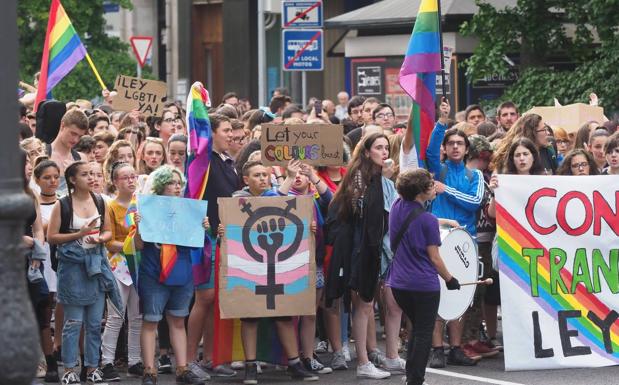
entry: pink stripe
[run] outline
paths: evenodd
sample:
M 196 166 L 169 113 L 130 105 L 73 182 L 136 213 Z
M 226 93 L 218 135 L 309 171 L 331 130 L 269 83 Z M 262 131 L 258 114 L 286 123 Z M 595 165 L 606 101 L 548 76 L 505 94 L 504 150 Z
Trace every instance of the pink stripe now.
M 295 281 L 308 275 L 309 273 L 309 263 L 294 270 L 284 273 L 277 274 L 276 279 L 276 283 L 287 284 L 291 283 Z M 266 284 L 266 276 L 260 276 L 247 273 L 239 269 L 232 268 L 228 268 L 227 275 L 229 277 L 235 277 L 244 279 L 262 285 Z
M 84 46 L 80 44 L 73 52 L 52 74 L 49 74 L 47 82 L 47 93 L 64 78 L 81 60 L 85 57 L 86 53 Z
M 245 249 L 242 243 L 233 240 L 227 239 L 227 249 L 228 254 L 232 254 L 244 260 L 251 262 L 257 262 L 244 251 Z M 297 254 L 305 251 L 309 250 L 308 239 L 301 241 L 298 249 Z
M 401 74 L 406 75 L 416 73 L 437 72 L 441 70 L 441 57 L 440 53 L 419 53 L 421 54 L 416 54 L 405 57 L 404 61 L 401 68 Z
M 434 107 L 434 97 L 428 90 L 422 80 L 415 73 L 400 76 L 399 81 L 401 87 L 406 91 L 417 104 L 419 104 L 421 109 L 431 116 L 433 115 Z

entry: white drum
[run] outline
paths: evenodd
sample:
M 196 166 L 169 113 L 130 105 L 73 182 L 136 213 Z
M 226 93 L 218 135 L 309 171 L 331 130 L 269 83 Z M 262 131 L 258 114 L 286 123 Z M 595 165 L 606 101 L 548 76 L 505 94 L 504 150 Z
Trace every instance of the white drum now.
M 442 243 L 439 252 L 449 272 L 461 283 L 476 281 L 484 272 L 479 270 L 484 268 L 479 260 L 476 243 L 468 232 L 459 228 L 453 229 L 440 229 Z M 462 286 L 460 290 L 448 290 L 444 281 L 440 278 L 441 297 L 438 312 L 439 317 L 444 320 L 453 320 L 461 317 L 473 301 L 476 285 L 472 285 Z

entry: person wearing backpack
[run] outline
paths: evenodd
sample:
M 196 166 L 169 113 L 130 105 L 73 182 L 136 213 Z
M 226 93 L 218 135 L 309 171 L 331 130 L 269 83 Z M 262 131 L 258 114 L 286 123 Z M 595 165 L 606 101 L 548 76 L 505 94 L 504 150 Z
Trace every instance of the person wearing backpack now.
M 82 363 L 82 370 L 86 368 L 86 381 L 92 384 L 103 383 L 101 372 L 98 368 L 101 342 L 101 327 L 106 295 L 110 295 L 110 303 L 117 308 L 122 308 L 118 289 L 104 250 L 103 244 L 111 239 L 110 221 L 106 217 L 106 208 L 103 199 L 90 191 L 94 181 L 88 164 L 82 161 L 78 161 L 66 167 L 65 176 L 69 195 L 60 199 L 54 204 L 47 231 L 48 243 L 57 245 L 58 270 L 58 284 L 57 288 L 58 302 L 64 306 L 64 321 L 62 333 L 62 359 L 65 371 L 61 381 L 62 384 L 80 384 L 80 378 L 75 371 L 79 362 L 78 358 L 80 329 L 84 327 L 84 344 L 85 358 Z
M 447 130 L 447 122 L 450 109 L 449 103 L 444 97 L 440 107 L 440 117 L 432 133 L 426 154 L 426 164 L 429 171 L 434 175 L 437 196 L 433 202 L 431 211 L 436 217 L 454 220 L 464 227 L 472 237 L 476 237 L 476 213 L 480 206 L 483 198 L 485 189 L 483 176 L 481 171 L 468 169 L 465 164 L 467 154 L 470 146 L 469 139 L 463 131 L 456 128 Z M 463 323 L 457 320 L 448 323 L 450 344 L 451 348 L 447 362 L 452 365 L 460 365 L 469 366 L 474 365 L 481 357 L 461 346 Z M 434 335 L 430 364 L 432 368 L 445 366 L 445 358 L 443 350 L 442 337 L 443 324 L 441 320 L 437 320 Z M 445 160 L 441 163 L 441 148 L 444 152 Z

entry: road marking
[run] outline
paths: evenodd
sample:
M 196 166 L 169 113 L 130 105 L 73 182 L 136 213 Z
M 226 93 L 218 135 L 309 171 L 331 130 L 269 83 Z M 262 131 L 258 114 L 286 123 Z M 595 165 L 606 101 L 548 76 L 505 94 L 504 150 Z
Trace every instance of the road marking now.
M 473 381 L 485 382 L 486 383 L 500 385 L 524 385 L 524 384 L 494 379 L 483 377 L 474 376 L 465 374 L 457 373 L 449 371 L 430 368 L 426 368 L 426 372 L 435 374 L 465 379 Z

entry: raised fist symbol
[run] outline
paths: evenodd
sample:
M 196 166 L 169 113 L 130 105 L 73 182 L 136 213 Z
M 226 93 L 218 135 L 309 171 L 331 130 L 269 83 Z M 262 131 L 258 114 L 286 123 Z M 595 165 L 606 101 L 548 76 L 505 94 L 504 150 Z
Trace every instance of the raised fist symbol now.
M 277 221 L 274 218 L 270 219 L 268 225 L 265 220 L 257 224 L 257 230 L 259 234 L 257 238 L 259 246 L 266 251 L 268 255 L 275 256 L 276 251 L 283 245 L 283 232 L 285 228 L 285 219 L 280 217 Z

